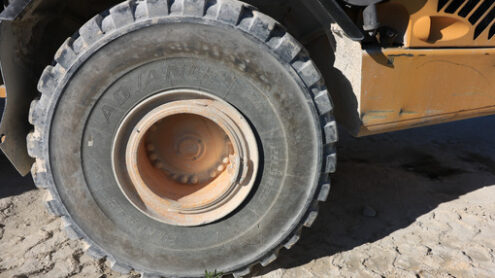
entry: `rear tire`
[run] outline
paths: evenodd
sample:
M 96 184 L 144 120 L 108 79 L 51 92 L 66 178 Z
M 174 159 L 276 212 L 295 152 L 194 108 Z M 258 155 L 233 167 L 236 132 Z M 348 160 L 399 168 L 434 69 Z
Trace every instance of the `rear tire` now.
M 37 159 L 31 171 L 36 184 L 47 191 L 47 206 L 54 214 L 62 217 L 70 237 L 85 240 L 89 254 L 97 258 L 106 257 L 115 270 L 126 273 L 133 269 L 151 277 L 203 277 L 205 269 L 242 276 L 248 274 L 253 264 L 267 265 L 275 259 L 281 247 L 290 248 L 299 238 L 301 228 L 311 226 L 317 215 L 317 202 L 326 200 L 330 187 L 328 173 L 335 171 L 337 133 L 330 100 L 321 75 L 300 44 L 272 19 L 241 2 L 230 0 L 148 0 L 124 2 L 90 20 L 57 51 L 54 65 L 46 68 L 39 81 L 40 98 L 32 102 L 29 121 L 36 127 L 27 139 L 29 154 Z M 120 189 L 112 169 L 112 143 L 119 125 L 129 112 L 142 101 L 159 93 L 185 88 L 205 91 L 227 102 L 238 110 L 249 122 L 257 138 L 260 156 L 260 164 L 255 185 L 246 200 L 230 214 L 215 222 L 193 227 L 182 227 L 161 222 L 144 214 L 130 203 Z

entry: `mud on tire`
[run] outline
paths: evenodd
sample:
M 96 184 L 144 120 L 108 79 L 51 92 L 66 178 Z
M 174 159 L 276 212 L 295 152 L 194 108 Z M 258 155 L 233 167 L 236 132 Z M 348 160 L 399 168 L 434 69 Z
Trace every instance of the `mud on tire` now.
M 321 75 L 301 45 L 276 22 L 247 4 L 231 0 L 147 0 L 124 2 L 92 18 L 56 52 L 54 64 L 45 69 L 37 86 L 42 96 L 32 102 L 29 118 L 34 127 L 27 139 L 29 155 L 37 159 L 31 170 L 37 186 L 46 190 L 46 205 L 53 214 L 62 217 L 68 236 L 84 240 L 89 254 L 97 258 L 105 257 L 114 270 L 126 273 L 133 269 L 147 277 L 201 277 L 206 269 L 232 273 L 237 277 L 248 274 L 254 264 L 266 265 L 275 260 L 281 247 L 289 248 L 298 240 L 302 228 L 311 226 L 317 215 L 318 202 L 326 200 L 330 188 L 329 173 L 335 171 L 337 133 L 330 99 Z M 140 100 L 164 90 L 175 88 L 199 88 L 217 95 L 237 108 L 250 122 L 258 137 L 262 161 L 255 189 L 241 207 L 223 219 L 200 227 L 175 227 L 148 218 L 129 204 L 116 184 L 110 165 L 110 143 L 119 122 Z

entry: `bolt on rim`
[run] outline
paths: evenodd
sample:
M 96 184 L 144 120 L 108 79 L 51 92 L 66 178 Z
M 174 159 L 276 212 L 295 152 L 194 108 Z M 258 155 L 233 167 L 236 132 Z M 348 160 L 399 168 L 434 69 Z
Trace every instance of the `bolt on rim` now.
M 249 124 L 239 111 L 226 102 L 210 94 L 194 90 L 173 90 L 144 100 L 125 117 L 118 130 L 114 141 L 112 160 L 114 173 L 122 191 L 129 201 L 138 209 L 150 217 L 165 223 L 180 226 L 198 226 L 216 221 L 224 217 L 241 205 L 253 187 L 258 169 L 259 157 L 258 148 L 255 136 Z

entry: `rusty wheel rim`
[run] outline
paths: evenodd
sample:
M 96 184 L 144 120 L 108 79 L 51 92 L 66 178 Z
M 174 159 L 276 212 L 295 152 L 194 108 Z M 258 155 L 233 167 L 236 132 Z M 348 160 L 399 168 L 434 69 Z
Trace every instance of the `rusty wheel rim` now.
M 125 117 L 120 126 L 114 141 L 112 160 L 115 175 L 121 190 L 127 198 L 135 207 L 148 216 L 165 223 L 180 226 L 196 226 L 211 223 L 224 217 L 240 206 L 252 190 L 258 169 L 259 154 L 255 136 L 249 124 L 239 111 L 226 102 L 210 94 L 194 90 L 173 90 L 144 100 Z

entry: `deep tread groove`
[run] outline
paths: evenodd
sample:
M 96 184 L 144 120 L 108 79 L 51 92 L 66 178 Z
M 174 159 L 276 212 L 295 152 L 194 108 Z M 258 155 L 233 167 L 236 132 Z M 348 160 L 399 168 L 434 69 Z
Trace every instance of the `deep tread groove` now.
M 310 227 L 317 217 L 318 202 L 327 200 L 330 184 L 327 174 L 335 171 L 336 155 L 334 145 L 338 138 L 335 122 L 332 114 L 333 106 L 320 73 L 300 43 L 287 33 L 282 26 L 269 17 L 256 11 L 253 7 L 235 0 L 145 0 L 143 1 L 126 1 L 96 16 L 82 26 L 78 33 L 67 39 L 56 53 L 54 65 L 46 67 L 38 82 L 38 90 L 42 93 L 41 98 L 33 101 L 30 110 L 30 122 L 36 127 L 27 137 L 29 154 L 36 159 L 31 171 L 37 187 L 47 190 L 47 206 L 51 212 L 62 217 L 63 224 L 69 237 L 75 239 L 83 239 L 88 254 L 98 259 L 106 258 L 111 267 L 117 271 L 127 273 L 133 268 L 123 262 L 119 262 L 112 256 L 91 241 L 70 217 L 58 196 L 48 164 L 48 128 L 54 111 L 47 111 L 60 97 L 64 80 L 68 80 L 70 69 L 81 62 L 83 54 L 97 49 L 93 46 L 103 40 L 110 41 L 109 34 L 119 31 L 121 27 L 145 21 L 151 21 L 170 16 L 178 16 L 213 19 L 220 24 L 225 24 L 249 34 L 270 47 L 280 60 L 289 63 L 313 94 L 313 100 L 321 120 L 324 149 L 324 157 L 319 188 L 314 197 L 314 203 L 290 236 L 280 245 L 258 261 L 233 273 L 234 278 L 248 275 L 255 264 L 267 265 L 276 259 L 279 251 L 282 247 L 289 249 L 299 240 L 302 227 Z M 160 277 L 153 273 L 138 271 L 145 277 Z

